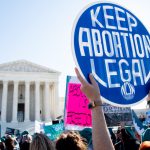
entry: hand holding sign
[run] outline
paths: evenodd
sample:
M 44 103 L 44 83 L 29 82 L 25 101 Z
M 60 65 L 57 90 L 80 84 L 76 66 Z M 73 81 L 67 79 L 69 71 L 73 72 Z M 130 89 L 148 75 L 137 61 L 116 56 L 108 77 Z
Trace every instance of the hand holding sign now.
M 94 109 L 92 109 L 92 132 L 93 138 L 92 136 L 93 146 L 95 150 L 100 150 L 100 146 L 99 148 L 100 144 L 102 148 L 104 150 L 114 150 L 114 148 L 109 136 L 107 129 L 103 112 L 103 110 L 97 107 Z M 91 73 L 89 76 L 89 77 L 91 84 L 84 80 L 80 73 L 79 72 L 77 68 L 75 68 L 75 71 L 77 76 L 81 83 L 81 90 L 87 97 L 89 99 L 92 101 L 93 101 L 97 100 L 101 102 L 100 93 L 100 91 L 98 85 L 96 81 L 92 75 Z
M 81 90 L 88 98 L 88 99 L 92 101 L 93 100 L 98 100 L 100 97 L 100 91 L 97 83 L 94 78 L 92 74 L 89 75 L 89 76 L 91 83 L 90 85 L 87 81 L 85 81 L 79 72 L 77 68 L 75 68 L 75 70 L 77 77 L 81 83 Z
M 101 99 L 107 103 L 118 106 L 130 106 L 139 102 L 145 99 L 149 89 L 150 69 L 150 38 L 149 33 L 145 27 L 139 19 L 135 15 L 125 8 L 119 5 L 104 1 L 104 3 L 100 2 L 89 5 L 80 12 L 76 20 L 73 28 L 72 41 L 73 52 L 76 64 L 82 73 L 83 77 L 87 80 L 89 80 L 88 76 L 91 71 L 93 75 L 97 81 L 101 91 Z

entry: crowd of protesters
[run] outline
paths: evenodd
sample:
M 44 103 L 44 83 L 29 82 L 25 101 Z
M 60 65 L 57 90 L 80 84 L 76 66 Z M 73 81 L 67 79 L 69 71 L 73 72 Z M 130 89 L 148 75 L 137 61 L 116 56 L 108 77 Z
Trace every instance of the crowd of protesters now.
M 8 134 L 1 138 L 0 143 L 0 150 L 102 150 L 107 149 L 101 145 L 99 145 L 99 148 L 95 149 L 93 148 L 94 144 L 92 138 L 92 129 L 90 128 L 86 128 L 81 131 L 64 131 L 57 139 L 53 141 L 48 138 L 44 133 L 35 133 L 35 134 L 31 136 L 27 131 L 25 131 L 20 135 L 17 138 L 13 135 L 8 135 Z M 137 139 L 135 135 L 129 132 L 126 128 L 127 127 L 121 127 L 119 126 L 117 131 L 116 129 L 115 133 L 113 130 L 108 130 L 109 132 L 110 138 L 113 144 L 113 145 L 112 149 L 117 150 L 150 150 L 150 135 L 145 134 L 141 140 Z M 148 127 L 147 131 L 150 130 Z M 134 129 L 133 132 L 134 133 Z
M 144 135 L 141 139 L 137 139 L 135 135 L 130 133 L 125 127 L 121 125 L 117 130 L 116 132 L 113 132 L 113 130 L 108 130 L 105 119 L 102 107 L 102 102 L 100 96 L 100 91 L 96 81 L 90 73 L 89 78 L 91 82 L 92 83 L 89 83 L 83 79 L 78 70 L 79 69 L 75 69 L 76 74 L 78 78 L 81 83 L 81 91 L 88 97 L 92 113 L 92 131 L 88 130 L 84 130 L 79 132 L 75 131 L 66 131 L 59 136 L 55 141 L 51 141 L 45 134 L 41 133 L 36 133 L 32 136 L 26 131 L 21 134 L 17 138 L 13 136 L 7 135 L 1 138 L 0 145 L 0 150 L 150 150 L 150 127 L 146 130 Z M 89 138 L 89 136 L 91 137 L 93 138 Z

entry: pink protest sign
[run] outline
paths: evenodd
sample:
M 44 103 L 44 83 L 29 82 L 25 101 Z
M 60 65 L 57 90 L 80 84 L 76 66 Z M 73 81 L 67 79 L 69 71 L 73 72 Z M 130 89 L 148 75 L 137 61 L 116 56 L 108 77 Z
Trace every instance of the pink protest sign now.
M 81 126 L 91 127 L 92 123 L 91 122 L 91 112 L 88 108 L 88 105 L 89 101 L 83 93 L 81 92 L 80 87 L 82 85 L 75 83 L 69 83 L 68 86 L 67 94 L 66 105 L 66 112 L 65 123 L 67 124 Z

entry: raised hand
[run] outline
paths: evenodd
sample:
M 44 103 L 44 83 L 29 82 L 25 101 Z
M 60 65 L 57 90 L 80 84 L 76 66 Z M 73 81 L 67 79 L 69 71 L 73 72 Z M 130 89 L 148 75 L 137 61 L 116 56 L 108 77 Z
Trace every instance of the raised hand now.
M 81 91 L 86 95 L 88 99 L 92 101 L 93 100 L 100 100 L 100 91 L 97 83 L 92 74 L 89 74 L 89 79 L 90 77 L 91 84 L 89 83 L 85 80 L 84 79 L 81 75 L 77 68 L 75 68 L 75 70 L 77 77 L 81 83 Z

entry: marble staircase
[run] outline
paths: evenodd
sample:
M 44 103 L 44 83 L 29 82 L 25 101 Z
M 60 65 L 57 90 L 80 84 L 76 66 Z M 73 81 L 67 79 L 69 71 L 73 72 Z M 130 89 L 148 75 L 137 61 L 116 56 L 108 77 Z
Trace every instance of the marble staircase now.
M 1 136 L 5 135 L 6 129 L 7 127 L 20 130 L 20 132 L 22 132 L 26 130 L 27 131 L 32 135 L 33 133 L 34 135 L 35 129 L 35 122 L 34 122 L 28 121 L 30 122 L 15 122 L 17 123 L 13 122 L 7 123 L 9 122 L 5 123 L 7 122 L 0 122 L 1 128 Z

